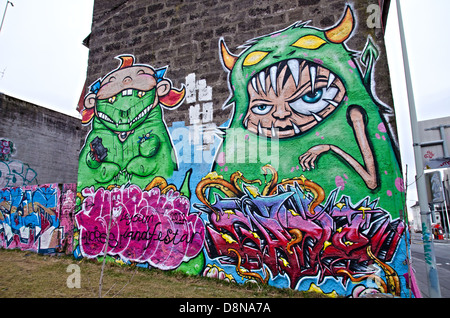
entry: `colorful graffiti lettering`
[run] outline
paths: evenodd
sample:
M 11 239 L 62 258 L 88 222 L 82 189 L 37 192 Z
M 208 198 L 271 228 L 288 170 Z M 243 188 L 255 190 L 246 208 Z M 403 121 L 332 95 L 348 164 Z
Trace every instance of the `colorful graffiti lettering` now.
M 113 256 L 119 256 L 122 260 L 143 263 L 148 262 L 151 266 L 166 270 L 178 268 L 183 261 L 185 262 L 198 255 L 203 246 L 204 236 L 204 227 L 200 218 L 195 214 L 190 214 L 190 202 L 188 198 L 171 189 L 162 192 L 158 186 L 147 190 L 142 190 L 134 185 L 127 187 L 114 188 L 107 190 L 101 188 L 95 191 L 93 187 L 87 188 L 81 192 L 84 198 L 81 211 L 75 216 L 80 232 L 81 252 L 87 257 L 98 257 L 106 253 Z M 108 234 L 108 223 L 110 230 Z
M 71 216 L 64 213 L 63 218 L 60 211 L 60 190 L 57 184 L 47 184 L 23 187 L 7 188 L 0 190 L 0 208 L 1 212 L 0 217 L 0 243 L 3 248 L 29 250 L 40 253 L 54 253 L 62 251 L 64 248 L 62 242 L 65 239 L 63 226 L 60 221 L 64 218 L 64 224 L 69 232 L 74 229 L 67 223 L 67 219 Z M 70 246 L 72 241 L 66 241 L 65 247 Z
M 0 139 L 0 160 L 3 161 L 8 161 L 12 155 L 13 156 L 15 154 L 16 150 L 12 141 L 5 139 Z
M 325 200 L 323 189 L 317 184 L 307 179 L 303 176 L 278 183 L 276 171 L 267 166 L 263 170 L 272 172 L 272 180 L 266 185 L 262 195 L 251 183 L 261 183 L 261 180 L 247 180 L 238 172 L 232 176 L 233 182 L 227 182 L 213 174 L 204 179 L 197 189 L 198 197 L 206 204 L 196 206 L 209 215 L 209 224 L 207 230 L 208 254 L 214 258 L 218 258 L 221 264 L 235 264 L 239 275 L 265 283 L 269 277 L 268 271 L 264 276 L 254 271 L 269 268 L 272 277 L 286 273 L 290 280 L 290 287 L 294 289 L 301 278 L 307 276 L 318 276 L 320 284 L 326 276 L 340 277 L 353 280 L 355 275 L 367 274 L 371 269 L 367 267 L 375 261 L 383 264 L 391 259 L 404 230 L 404 224 L 399 221 L 392 221 L 389 214 L 377 206 L 377 200 L 371 202 L 369 197 L 354 205 L 349 197 L 343 196 L 338 200 L 338 188 Z M 215 195 L 214 203 L 210 204 L 204 196 L 206 188 L 220 186 L 224 194 L 233 193 L 232 197 Z M 386 287 L 382 285 L 384 292 L 393 292 Z M 394 291 L 398 293 L 400 287 L 396 283 Z M 239 187 L 236 179 L 243 181 Z
M 0 188 L 17 187 L 26 186 L 36 181 L 37 173 L 26 164 L 19 160 L 11 160 L 9 161 L 0 161 Z
M 15 187 L 19 187 L 26 186 L 36 181 L 37 173 L 26 164 L 19 160 L 11 160 L 11 156 L 15 155 L 17 151 L 12 141 L 2 138 L 0 141 L 0 188 Z

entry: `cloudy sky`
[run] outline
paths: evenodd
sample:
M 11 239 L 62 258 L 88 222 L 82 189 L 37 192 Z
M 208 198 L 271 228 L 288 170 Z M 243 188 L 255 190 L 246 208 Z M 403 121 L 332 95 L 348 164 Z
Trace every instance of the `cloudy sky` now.
M 55 110 L 77 117 L 79 116 L 75 109 L 85 81 L 88 53 L 88 49 L 82 45 L 82 41 L 90 32 L 93 4 L 93 0 L 12 0 L 13 7 L 5 0 L 0 0 L 0 17 L 7 7 L 3 28 L 0 32 L 0 92 Z M 450 1 L 446 0 L 428 0 L 425 7 L 423 0 L 401 0 L 403 16 L 414 89 L 418 120 L 422 120 L 450 116 L 450 85 L 448 79 L 450 68 L 448 53 L 450 49 L 447 23 Z M 408 165 L 408 178 L 409 188 L 408 205 L 412 205 L 417 197 L 414 184 L 415 168 L 412 147 L 407 99 L 395 0 L 392 0 L 386 31 L 386 43 L 390 70 L 403 164 L 403 168 Z

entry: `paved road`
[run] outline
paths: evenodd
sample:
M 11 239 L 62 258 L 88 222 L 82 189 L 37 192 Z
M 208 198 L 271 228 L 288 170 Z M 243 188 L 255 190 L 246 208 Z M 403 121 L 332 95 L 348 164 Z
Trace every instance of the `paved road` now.
M 436 263 L 438 271 L 439 280 L 441 291 L 441 296 L 444 298 L 450 298 L 450 241 L 446 240 L 434 240 L 434 247 L 436 258 Z M 412 265 L 415 271 L 416 280 L 423 298 L 429 298 L 428 283 L 428 278 L 426 272 L 426 264 L 424 258 L 424 254 L 423 243 L 421 238 L 421 234 L 413 233 L 411 243 L 411 249 Z

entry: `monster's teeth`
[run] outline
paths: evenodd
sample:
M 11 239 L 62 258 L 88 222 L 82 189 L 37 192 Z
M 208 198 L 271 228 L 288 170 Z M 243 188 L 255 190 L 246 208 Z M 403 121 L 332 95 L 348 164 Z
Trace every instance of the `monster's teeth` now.
M 310 66 L 309 69 L 310 73 L 311 85 L 311 91 L 314 95 L 315 91 L 315 84 L 317 72 L 317 70 L 315 66 Z
M 263 135 L 262 128 L 260 124 L 260 122 L 258 122 L 258 133 L 259 135 Z
M 266 93 L 265 82 L 265 75 L 264 71 L 262 71 L 258 74 L 261 87 L 264 93 Z
M 272 138 L 277 137 L 277 134 L 275 129 L 273 125 L 273 124 L 272 122 L 271 131 Z
M 277 95 L 277 89 L 276 85 L 277 79 L 276 72 L 277 74 L 277 66 L 272 66 L 270 69 L 270 76 L 272 87 L 274 91 L 275 95 Z
M 334 81 L 335 80 L 335 76 L 334 74 L 330 72 L 327 85 L 327 89 L 329 89 L 331 85 Z
M 257 88 L 256 77 L 253 77 L 251 81 L 252 86 L 256 93 L 259 93 Z
M 299 61 L 296 59 L 292 59 L 287 62 L 287 63 L 291 73 L 294 79 L 296 86 L 298 86 L 299 80 Z
M 336 107 L 340 104 L 338 103 L 333 100 L 324 99 L 324 101 L 328 102 L 329 103 L 335 107 Z
M 318 115 L 313 112 L 311 112 L 311 113 L 316 120 L 317 121 L 319 122 L 322 121 L 322 118 Z
M 293 127 L 295 134 L 299 134 L 300 133 L 300 129 L 298 127 L 295 123 L 291 121 L 291 123 Z
M 244 127 L 247 128 L 248 127 L 248 123 L 249 119 L 248 117 L 244 122 Z
M 132 96 L 133 94 L 133 89 L 126 89 L 128 90 L 123 90 L 122 92 L 122 96 Z

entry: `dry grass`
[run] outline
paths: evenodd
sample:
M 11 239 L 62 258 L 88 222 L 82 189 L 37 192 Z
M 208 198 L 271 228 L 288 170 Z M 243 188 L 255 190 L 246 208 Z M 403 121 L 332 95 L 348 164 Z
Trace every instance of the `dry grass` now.
M 89 298 L 98 297 L 98 291 L 101 263 L 87 260 L 77 261 L 71 257 L 63 256 L 45 256 L 25 251 L 0 249 L 1 272 L 0 285 L 0 298 Z M 195 276 L 189 276 L 175 272 L 166 272 L 158 270 L 138 269 L 128 266 L 120 266 L 116 264 L 106 264 L 102 292 L 103 297 L 134 298 L 255 298 L 294 298 L 327 297 L 322 294 L 301 292 L 267 286 L 243 285 Z M 67 273 L 67 267 L 71 264 L 78 264 L 81 270 L 81 288 L 68 288 L 66 282 L 71 272 Z

